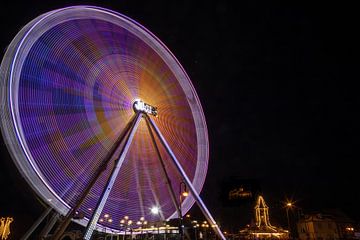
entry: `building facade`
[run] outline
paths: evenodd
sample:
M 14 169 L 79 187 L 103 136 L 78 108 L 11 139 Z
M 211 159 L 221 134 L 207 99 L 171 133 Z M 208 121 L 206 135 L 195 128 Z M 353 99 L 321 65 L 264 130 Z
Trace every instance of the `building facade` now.
M 305 215 L 298 221 L 297 226 L 298 235 L 300 240 L 336 240 L 357 239 L 356 234 L 355 223 L 344 215 L 332 214 L 324 214 L 319 213 L 315 214 L 309 214 Z

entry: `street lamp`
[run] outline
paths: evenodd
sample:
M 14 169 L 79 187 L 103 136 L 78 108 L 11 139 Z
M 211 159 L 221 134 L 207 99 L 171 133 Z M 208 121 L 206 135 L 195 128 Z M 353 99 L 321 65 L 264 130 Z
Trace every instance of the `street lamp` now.
M 143 226 L 147 224 L 147 220 L 146 222 L 144 217 L 140 217 L 139 222 L 138 220 L 136 224 L 139 226 L 140 230 L 140 237 L 142 240 L 143 236 Z
M 209 225 L 207 221 L 203 221 L 203 224 L 202 222 L 201 226 L 203 229 L 205 237 L 206 240 L 208 236 L 208 232 L 207 232 Z
M 180 182 L 179 191 L 179 207 L 180 217 L 179 215 L 180 221 L 180 232 L 181 240 L 184 240 L 184 227 L 183 222 L 182 209 L 182 205 L 183 197 L 185 198 L 190 194 L 187 192 L 187 188 L 185 182 L 181 181 L 183 182 Z
M 131 224 L 132 226 L 133 221 L 129 219 L 127 223 L 128 226 L 130 230 L 130 239 L 134 238 L 133 237 L 132 233 L 132 229 Z
M 287 221 L 288 225 L 289 235 L 291 234 L 290 224 L 289 213 L 289 209 L 292 209 L 293 205 L 294 206 L 292 202 L 288 201 L 285 206 L 286 210 Z
M 124 227 L 124 231 L 123 240 L 126 239 L 127 229 L 127 225 L 129 225 L 129 221 L 131 225 L 132 221 L 128 219 L 130 218 L 128 216 L 124 216 L 124 218 L 120 220 L 120 226 L 123 227 Z
M 158 215 L 159 213 L 159 209 L 160 211 L 159 207 L 155 206 L 153 206 L 150 210 L 153 215 Z
M 199 239 L 198 238 L 197 229 L 199 226 L 198 222 L 195 220 L 192 221 L 195 237 L 195 240 Z
M 160 213 L 160 209 L 159 207 L 155 205 L 156 206 L 151 207 L 150 212 L 154 215 L 159 215 Z M 160 239 L 160 228 L 158 225 L 158 239 Z

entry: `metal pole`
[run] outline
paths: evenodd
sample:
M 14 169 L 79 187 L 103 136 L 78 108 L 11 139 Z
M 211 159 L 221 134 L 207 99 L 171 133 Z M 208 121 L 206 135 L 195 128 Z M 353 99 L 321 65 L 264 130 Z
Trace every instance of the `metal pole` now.
M 182 181 L 181 183 L 180 181 L 179 191 L 179 195 L 180 205 L 179 203 L 180 212 L 182 212 L 182 187 L 180 186 L 184 185 L 186 190 L 186 184 Z M 181 214 L 180 219 L 180 227 L 179 232 L 180 230 L 180 236 L 181 240 L 184 240 L 184 228 L 183 217 Z
M 132 125 L 129 133 L 125 141 L 124 145 L 122 149 L 119 157 L 115 163 L 115 166 L 112 171 L 107 181 L 106 186 L 103 190 L 103 192 L 92 215 L 91 219 L 90 219 L 86 228 L 84 239 L 89 240 L 90 239 L 95 228 L 101 213 L 104 207 L 110 193 L 117 177 L 129 149 L 137 128 L 141 119 L 142 113 L 137 113 L 135 120 Z
M 289 237 L 290 239 L 290 235 L 292 235 L 290 228 L 289 213 L 288 212 L 289 208 L 287 206 L 286 211 L 288 225 Z
M 136 116 L 135 114 L 130 120 L 119 137 L 114 145 L 105 158 L 105 160 L 97 170 L 79 199 L 76 204 L 73 208 L 69 210 L 63 222 L 59 226 L 56 230 L 52 238 L 50 239 L 55 240 L 59 240 L 62 235 L 70 223 L 72 218 L 77 210 L 81 205 L 100 176 L 106 168 L 112 157 L 123 140 L 130 128 L 132 126 Z
M 46 209 L 43 213 L 34 223 L 30 228 L 24 235 L 21 239 L 22 240 L 27 240 L 35 230 L 46 217 L 51 211 L 53 209 L 50 207 Z
M 146 121 L 147 126 L 152 140 L 153 145 L 156 151 L 161 164 L 162 168 L 166 181 L 168 189 L 169 192 L 174 205 L 178 213 L 179 218 L 180 222 L 180 229 L 179 227 L 180 232 L 181 240 L 184 240 L 183 225 L 183 219 L 181 207 L 181 186 L 180 189 L 180 200 L 178 204 L 177 198 L 175 194 L 175 192 L 172 186 L 171 181 L 166 170 L 165 164 L 161 156 L 161 154 L 156 142 L 154 135 L 148 121 Z
M 147 126 L 152 140 L 153 145 L 155 149 L 161 164 L 162 169 L 166 180 L 167 187 L 174 205 L 178 213 L 180 219 L 182 217 L 181 207 L 177 200 L 174 190 L 172 186 L 171 181 L 168 174 L 166 170 L 165 164 L 161 156 L 160 150 L 159 149 L 156 143 L 155 138 L 152 131 L 148 121 L 146 121 Z
M 170 147 L 158 128 L 155 123 L 151 118 L 146 115 L 145 115 L 151 126 L 155 131 L 155 132 L 163 145 L 170 156 L 174 164 L 181 175 L 184 179 L 185 182 L 202 212 L 211 225 L 214 229 L 214 230 L 221 239 L 226 240 L 225 236 L 223 234 L 216 223 L 209 211 L 206 207 L 196 190 L 189 179 L 181 165 L 172 151 Z
M 47 224 L 43 229 L 40 234 L 40 238 L 42 239 L 47 237 L 49 233 L 54 226 L 58 220 L 60 216 L 60 214 L 56 212 L 54 212 L 51 218 Z

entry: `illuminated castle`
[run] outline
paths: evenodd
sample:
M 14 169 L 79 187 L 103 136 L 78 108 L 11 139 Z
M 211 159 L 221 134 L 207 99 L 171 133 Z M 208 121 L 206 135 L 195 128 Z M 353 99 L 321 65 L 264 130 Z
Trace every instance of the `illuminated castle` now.
M 289 232 L 280 228 L 273 226 L 270 224 L 268 208 L 263 197 L 258 195 L 257 201 L 255 207 L 255 224 L 250 224 L 244 229 L 240 230 L 240 234 L 242 238 L 249 239 L 289 239 Z

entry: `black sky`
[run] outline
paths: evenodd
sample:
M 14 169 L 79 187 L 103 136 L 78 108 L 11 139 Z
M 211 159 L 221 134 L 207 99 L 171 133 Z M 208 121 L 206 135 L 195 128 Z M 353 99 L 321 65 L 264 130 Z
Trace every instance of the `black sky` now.
M 222 1 L 206 2 L 184 1 L 103 1 L 99 2 L 61 1 L 30 1 L 22 2 L 11 1 L 1 4 L 0 14 L 1 44 L 1 57 L 6 47 L 21 27 L 42 13 L 61 7 L 78 4 L 90 4 L 109 8 L 124 14 L 138 21 L 161 39 L 180 61 L 192 80 L 203 106 L 208 126 L 210 145 L 210 161 L 207 179 L 201 195 L 217 219 L 221 220 L 224 226 L 230 226 L 230 217 L 239 219 L 236 225 L 243 225 L 250 221 L 249 212 L 253 210 L 248 206 L 230 208 L 222 205 L 219 194 L 222 181 L 231 175 L 247 179 L 254 179 L 259 182 L 263 193 L 274 213 L 275 221 L 284 222 L 285 216 L 281 209 L 281 203 L 286 197 L 298 200 L 297 205 L 306 211 L 330 208 L 339 208 L 358 221 L 359 208 L 355 208 L 360 201 L 358 172 L 359 144 L 359 96 L 357 84 L 359 80 L 357 55 L 354 48 L 360 43 L 356 37 L 358 30 L 358 17 L 355 6 L 338 5 L 328 2 L 306 3 L 302 1 L 297 2 L 243 1 Z M 0 215 L 13 214 L 25 219 L 35 219 L 40 207 L 24 183 L 17 183 L 20 178 L 10 160 L 6 147 L 1 139 L 0 198 Z

